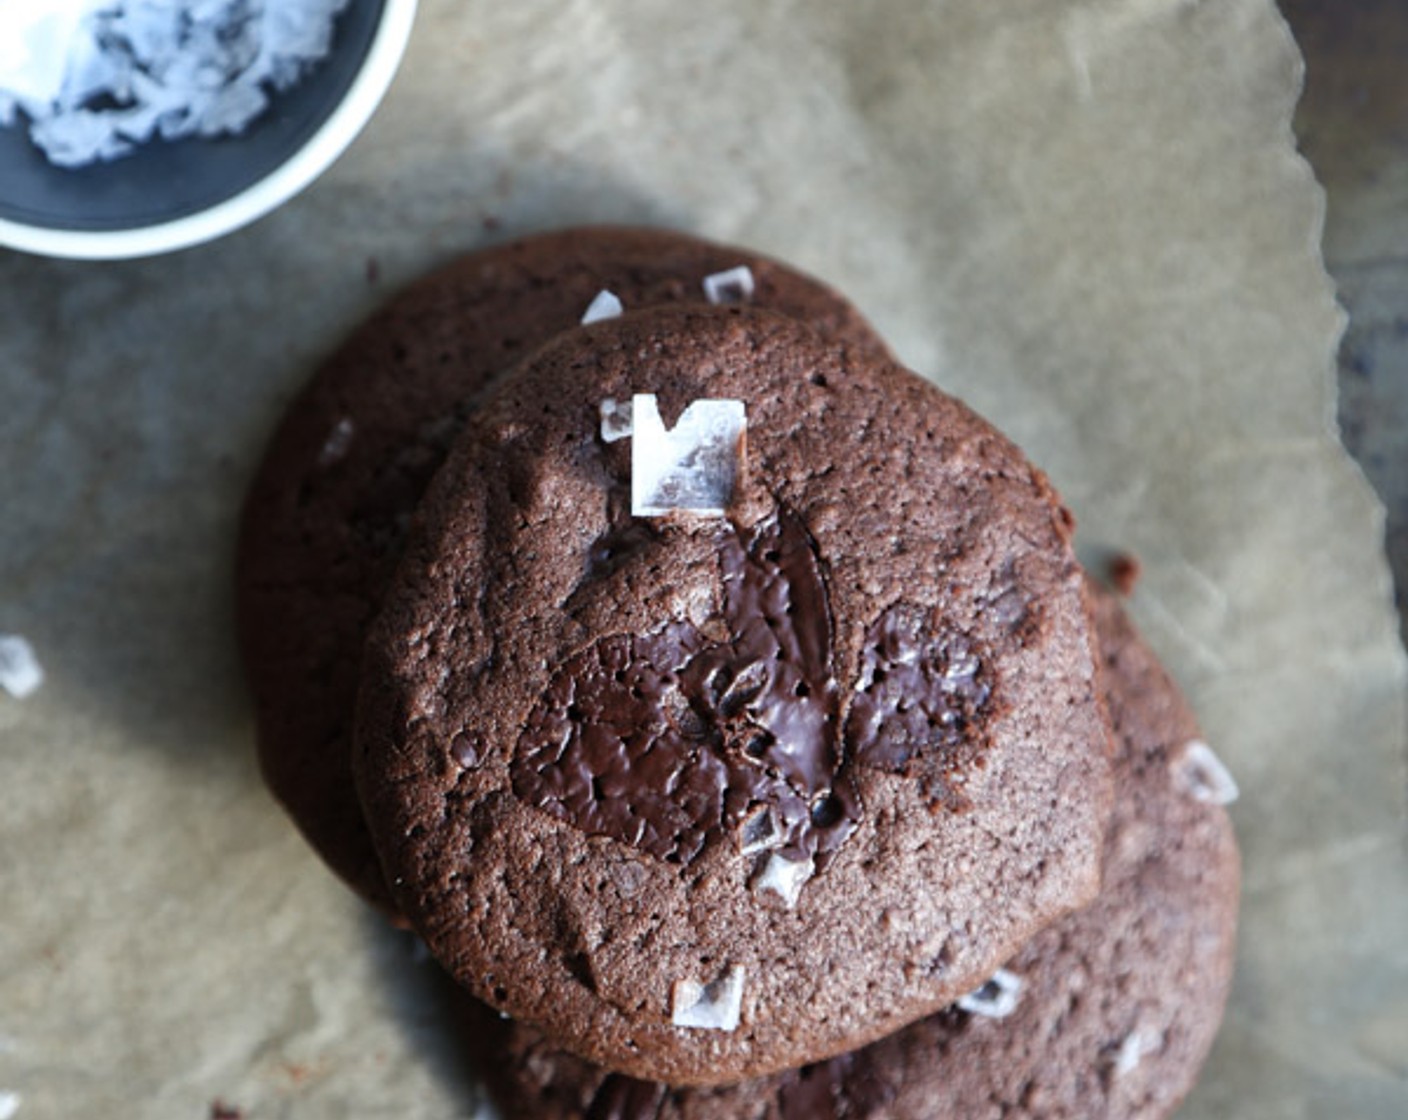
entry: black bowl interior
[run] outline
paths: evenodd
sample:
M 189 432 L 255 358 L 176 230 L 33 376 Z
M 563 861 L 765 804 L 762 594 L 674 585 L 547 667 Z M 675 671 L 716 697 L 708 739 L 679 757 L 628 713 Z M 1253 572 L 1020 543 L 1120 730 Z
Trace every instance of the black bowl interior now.
M 237 136 L 208 140 L 195 137 L 170 143 L 155 138 L 124 158 L 76 169 L 55 168 L 30 141 L 22 115 L 13 127 L 0 127 L 0 219 L 57 230 L 116 231 L 161 224 L 194 214 L 235 196 L 279 167 L 323 124 L 344 97 L 363 64 L 383 13 L 384 0 L 353 0 L 336 20 L 333 50 L 293 90 L 272 94 L 269 109 Z

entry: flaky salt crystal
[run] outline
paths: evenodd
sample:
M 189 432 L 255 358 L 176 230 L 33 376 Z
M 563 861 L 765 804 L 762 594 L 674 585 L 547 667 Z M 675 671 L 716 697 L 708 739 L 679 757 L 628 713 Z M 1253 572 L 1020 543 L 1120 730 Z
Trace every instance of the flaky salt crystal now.
M 752 883 L 755 892 L 771 891 L 780 897 L 788 909 L 794 909 L 804 885 L 814 875 L 815 865 L 812 859 L 798 860 L 789 859 L 777 852 L 771 852 L 762 870 Z
M 772 849 L 782 843 L 783 837 L 777 825 L 775 812 L 770 806 L 758 806 L 743 822 L 740 832 L 740 852 L 745 856 L 758 854 Z
M 57 99 L 63 87 L 68 61 L 68 52 L 82 22 L 98 4 L 97 0 L 49 0 L 41 4 L 33 0 L 0 0 L 0 91 L 19 102 L 42 103 Z
M 0 634 L 0 687 L 17 699 L 24 699 L 36 691 L 44 683 L 44 674 L 30 643 L 18 635 Z
M 631 402 L 618 402 L 612 398 L 606 398 L 599 405 L 601 436 L 604 442 L 612 443 L 631 436 L 633 432 L 633 411 Z
M 19 112 L 29 119 L 31 139 L 58 165 L 73 166 L 119 157 L 155 135 L 169 140 L 240 133 L 269 106 L 269 90 L 285 90 L 300 80 L 307 68 L 331 52 L 334 21 L 349 0 L 43 0 L 0 0 L 0 125 L 14 124 Z
M 1021 977 L 1005 969 L 999 969 L 985 984 L 957 1001 L 957 1006 L 963 1011 L 986 1018 L 1001 1019 L 1007 1017 L 1016 1009 L 1022 985 Z
M 342 417 L 336 423 L 325 440 L 318 457 L 318 465 L 325 467 L 330 466 L 345 457 L 351 446 L 355 431 L 355 425 L 350 417 Z
M 0 1120 L 12 1120 L 18 1114 L 22 1099 L 19 1092 L 7 1091 L 0 1091 Z
M 743 265 L 707 276 L 703 281 L 703 288 L 708 302 L 715 305 L 734 305 L 748 302 L 755 293 L 755 283 L 753 273 L 748 266 Z
M 607 290 L 602 290 L 596 295 L 588 306 L 581 319 L 581 325 L 588 325 L 593 323 L 618 317 L 623 313 L 623 306 L 619 298 L 613 293 Z
M 741 1006 L 745 975 L 742 967 L 732 966 L 712 983 L 704 984 L 688 979 L 676 981 L 673 987 L 671 1001 L 672 1023 L 679 1027 L 731 1031 L 736 1030 L 741 1019 Z
M 1126 1076 L 1137 1068 L 1144 1057 L 1157 1052 L 1162 1043 L 1162 1037 L 1157 1033 L 1134 1029 L 1122 1041 L 1114 1059 L 1113 1072 L 1118 1077 Z
M 639 517 L 659 516 L 679 511 L 721 516 L 731 503 L 741 469 L 746 437 L 746 410 L 742 401 L 700 399 L 688 405 L 673 429 L 665 429 L 655 394 L 635 394 L 632 404 L 632 514 Z
M 1231 774 L 1207 743 L 1200 740 L 1190 740 L 1172 760 L 1171 765 L 1175 781 L 1182 790 L 1200 802 L 1225 806 L 1237 800 L 1240 790 Z

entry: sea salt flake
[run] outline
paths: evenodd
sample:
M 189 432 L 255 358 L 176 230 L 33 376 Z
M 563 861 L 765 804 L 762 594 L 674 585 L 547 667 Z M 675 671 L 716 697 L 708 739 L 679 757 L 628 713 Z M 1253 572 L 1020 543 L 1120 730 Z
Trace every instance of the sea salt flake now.
M 788 909 L 794 909 L 804 885 L 814 875 L 815 867 L 813 859 L 797 860 L 790 859 L 777 852 L 771 852 L 762 870 L 755 878 L 752 885 L 756 892 L 771 891 L 781 898 Z
M 49 0 L 41 4 L 34 0 L 0 0 L 0 90 L 19 101 L 46 103 L 57 99 L 64 85 L 70 46 L 83 21 L 97 5 L 95 0 Z
M 1200 802 L 1218 805 L 1226 805 L 1236 801 L 1239 796 L 1239 789 L 1232 775 L 1206 742 L 1196 739 L 1188 742 L 1172 761 L 1171 765 L 1175 782 L 1185 792 Z
M 132 59 L 106 51 L 94 34 L 93 25 L 89 23 L 80 29 L 74 36 L 70 47 L 66 75 L 61 89 L 65 100 L 77 105 L 83 105 L 101 96 L 108 96 L 119 102 L 127 102 L 132 96 L 133 63 Z
M 715 980 L 707 984 L 687 979 L 676 981 L 673 987 L 671 1001 L 672 1023 L 679 1027 L 731 1031 L 736 1030 L 740 1022 L 745 973 L 741 967 L 733 966 Z
M 601 420 L 600 427 L 601 436 L 604 442 L 611 443 L 630 437 L 633 433 L 633 411 L 631 402 L 619 402 L 612 398 L 606 398 L 600 403 L 599 410 Z
M 345 416 L 338 419 L 333 426 L 320 449 L 317 461 L 319 466 L 327 467 L 344 458 L 350 448 L 355 432 L 355 425 L 351 418 Z
M 0 1090 L 0 1120 L 12 1120 L 18 1113 L 22 1099 L 19 1092 Z
M 21 114 L 28 118 L 31 138 L 57 166 L 73 166 L 120 157 L 155 135 L 173 141 L 195 136 L 212 137 L 241 132 L 268 108 L 270 92 L 288 89 L 332 49 L 335 20 L 350 0 L 44 0 L 0 0 L 0 126 L 17 123 Z
M 769 806 L 758 806 L 753 813 L 744 819 L 740 832 L 741 854 L 747 856 L 770 850 L 778 846 L 783 838 L 777 824 L 774 810 Z
M 715 305 L 733 305 L 746 303 L 753 297 L 755 290 L 755 281 L 751 269 L 744 264 L 734 268 L 707 276 L 703 279 L 703 288 L 708 302 Z
M 110 160 L 131 151 L 132 146 L 121 139 L 99 112 L 80 109 L 72 112 L 39 120 L 31 127 L 31 139 L 44 150 L 50 162 L 60 167 L 73 168 L 101 160 Z
M 1120 1045 L 1113 1062 L 1113 1072 L 1116 1077 L 1123 1077 L 1134 1071 L 1139 1065 L 1144 1057 L 1154 1054 L 1161 1048 L 1163 1040 L 1161 1033 L 1135 1029 L 1125 1036 Z
M 34 693 L 44 682 L 44 673 L 38 661 L 32 646 L 26 639 L 17 635 L 0 634 L 0 687 L 17 699 L 23 699 Z
M 688 405 L 673 429 L 665 429 L 655 394 L 635 394 L 632 403 L 632 436 L 631 487 L 633 516 L 643 517 L 660 516 L 679 511 L 718 516 L 723 514 L 731 502 L 741 469 L 746 440 L 746 410 L 742 401 L 700 399 Z
M 1010 1015 L 1017 1007 L 1023 980 L 1016 974 L 1006 969 L 999 969 L 986 983 L 957 1001 L 957 1006 L 962 1010 L 974 1015 L 995 1019 L 1003 1019 Z
M 239 133 L 268 107 L 269 99 L 258 85 L 237 82 L 215 92 L 201 116 L 198 131 L 201 136 L 209 138 L 221 135 Z
M 619 317 L 623 312 L 623 306 L 621 300 L 613 293 L 608 290 L 602 290 L 596 294 L 585 311 L 581 319 L 581 325 L 588 325 L 596 322 Z

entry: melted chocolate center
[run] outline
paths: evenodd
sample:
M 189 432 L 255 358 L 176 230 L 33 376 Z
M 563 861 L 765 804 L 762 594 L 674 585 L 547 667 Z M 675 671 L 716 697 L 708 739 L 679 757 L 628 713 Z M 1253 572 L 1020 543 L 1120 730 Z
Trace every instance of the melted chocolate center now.
M 975 760 L 982 744 L 977 727 L 991 700 L 991 687 L 974 643 L 963 633 L 931 624 L 923 609 L 905 602 L 892 606 L 870 627 L 862 657 L 860 677 L 846 722 L 846 739 L 860 765 L 918 779 L 931 800 L 958 809 L 968 804 L 960 788 L 964 772 Z
M 814 542 L 799 517 L 785 509 L 745 534 L 730 525 L 720 529 L 718 551 L 727 642 L 708 638 L 689 622 L 672 621 L 645 635 L 616 634 L 599 640 L 561 666 L 528 720 L 516 746 L 510 775 L 517 797 L 591 834 L 612 837 L 664 861 L 687 864 L 727 836 L 745 856 L 773 852 L 822 867 L 854 830 L 862 811 L 851 773 L 852 764 L 918 779 L 935 805 L 963 808 L 962 773 L 980 751 L 977 725 L 992 693 L 974 643 L 960 633 L 934 627 L 925 609 L 901 602 L 888 609 L 868 630 L 859 683 L 841 734 L 840 696 L 833 668 L 831 609 Z M 626 529 L 588 563 L 597 572 L 614 570 L 615 555 L 633 553 L 647 542 Z
M 521 799 L 597 835 L 608 835 L 670 862 L 687 863 L 727 833 L 748 854 L 776 849 L 794 860 L 822 857 L 840 846 L 859 820 L 859 801 L 842 765 L 837 688 L 831 666 L 831 624 L 828 600 L 814 544 L 799 518 L 785 511 L 743 536 L 731 527 L 722 530 L 718 546 L 728 642 L 709 641 L 690 623 L 672 622 L 645 636 L 615 635 L 600 640 L 559 669 L 519 740 L 512 768 L 513 789 Z

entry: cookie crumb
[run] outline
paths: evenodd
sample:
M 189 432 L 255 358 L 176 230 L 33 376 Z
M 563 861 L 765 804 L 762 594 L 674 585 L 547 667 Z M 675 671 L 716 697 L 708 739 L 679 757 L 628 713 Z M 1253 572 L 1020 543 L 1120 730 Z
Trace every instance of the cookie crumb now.
M 703 287 L 708 303 L 715 305 L 736 305 L 746 303 L 753 297 L 755 290 L 755 281 L 751 269 L 744 264 L 734 268 L 707 276 L 703 282 Z
M 999 969 L 989 980 L 977 989 L 957 1001 L 958 1008 L 973 1015 L 995 1019 L 1004 1019 L 1016 1009 L 1022 986 L 1021 978 L 1009 970 Z
M 631 470 L 632 514 L 641 518 L 684 511 L 721 517 L 731 502 L 742 464 L 746 442 L 746 410 L 743 401 L 702 399 L 692 402 L 680 416 L 674 428 L 665 429 L 655 394 L 635 394 L 632 403 L 633 438 Z
M 1134 591 L 1142 572 L 1142 564 L 1136 556 L 1127 552 L 1117 552 L 1108 559 L 1106 566 L 1106 573 L 1108 581 L 1114 590 L 1122 597 L 1129 597 Z
M 217 1098 L 210 1106 L 210 1120 L 243 1120 L 243 1111 L 237 1107 L 226 1104 L 223 1100 Z
M 780 897 L 788 909 L 795 908 L 803 886 L 813 876 L 815 869 L 814 861 L 810 858 L 801 861 L 788 858 L 774 851 L 769 856 L 762 870 L 753 881 L 753 889 L 758 892 L 771 891 Z
M 621 300 L 613 293 L 608 290 L 602 289 L 593 299 L 585 311 L 580 321 L 581 325 L 588 325 L 596 322 L 619 317 L 623 312 L 623 306 Z
M 598 405 L 601 419 L 600 432 L 602 440 L 607 443 L 613 443 L 633 435 L 632 410 L 631 402 L 619 402 L 612 398 L 606 398 Z
M 731 966 L 724 974 L 709 984 L 702 984 L 693 980 L 677 980 L 673 987 L 671 1003 L 672 1021 L 675 1026 L 691 1028 L 730 1031 L 737 1029 L 741 1018 L 741 1006 L 745 974 L 741 967 Z
M 1175 782 L 1185 792 L 1200 802 L 1224 806 L 1235 802 L 1239 796 L 1239 789 L 1232 775 L 1206 742 L 1196 739 L 1188 742 L 1171 762 Z
M 17 699 L 25 699 L 36 691 L 44 682 L 45 677 L 31 644 L 20 635 L 0 634 L 0 687 Z

